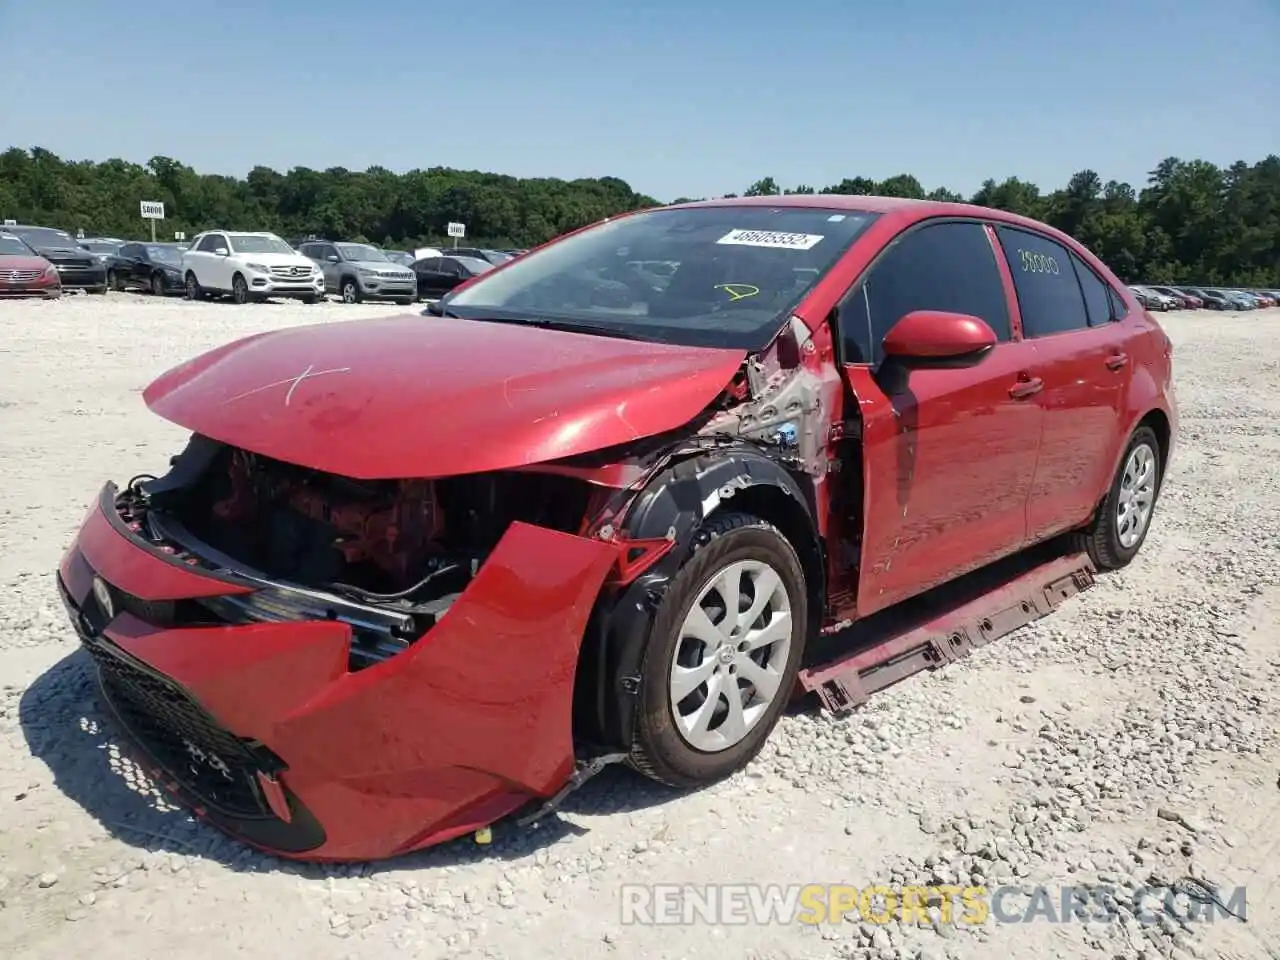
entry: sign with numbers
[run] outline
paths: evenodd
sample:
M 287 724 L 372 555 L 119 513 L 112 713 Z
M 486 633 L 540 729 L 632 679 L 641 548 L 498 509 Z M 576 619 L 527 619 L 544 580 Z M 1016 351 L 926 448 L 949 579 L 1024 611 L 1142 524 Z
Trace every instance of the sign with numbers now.
M 145 201 L 141 201 L 140 205 L 141 217 L 144 219 L 161 220 L 165 219 L 165 212 L 163 202 Z
M 447 235 L 452 238 L 461 238 L 465 237 L 465 224 L 454 222 L 447 223 Z

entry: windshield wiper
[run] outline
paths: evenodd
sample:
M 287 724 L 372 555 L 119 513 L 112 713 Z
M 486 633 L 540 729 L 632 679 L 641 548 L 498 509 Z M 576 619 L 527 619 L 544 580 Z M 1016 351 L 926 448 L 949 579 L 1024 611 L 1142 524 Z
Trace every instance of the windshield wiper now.
M 648 342 L 655 342 L 652 338 L 606 325 L 545 318 L 522 318 L 509 315 L 489 314 L 470 318 L 476 321 L 528 326 L 537 328 L 579 333 Z

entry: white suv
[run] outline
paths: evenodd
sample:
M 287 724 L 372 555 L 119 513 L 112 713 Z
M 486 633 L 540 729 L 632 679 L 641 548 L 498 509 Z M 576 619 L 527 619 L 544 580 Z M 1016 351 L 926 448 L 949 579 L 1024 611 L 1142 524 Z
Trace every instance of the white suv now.
M 314 303 L 323 297 L 325 290 L 324 273 L 312 261 L 301 255 L 275 234 L 263 232 L 239 232 L 216 230 L 197 235 L 181 258 L 188 299 L 196 300 L 230 294 L 236 303 L 246 303 L 271 297 L 286 297 Z

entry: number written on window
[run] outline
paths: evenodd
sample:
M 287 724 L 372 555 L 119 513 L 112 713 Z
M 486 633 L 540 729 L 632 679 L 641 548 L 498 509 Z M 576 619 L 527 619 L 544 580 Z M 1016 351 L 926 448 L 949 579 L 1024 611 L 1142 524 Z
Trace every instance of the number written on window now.
M 1055 257 L 1022 249 L 1018 250 L 1022 271 L 1028 273 L 1037 273 L 1057 275 L 1061 273 L 1060 267 Z

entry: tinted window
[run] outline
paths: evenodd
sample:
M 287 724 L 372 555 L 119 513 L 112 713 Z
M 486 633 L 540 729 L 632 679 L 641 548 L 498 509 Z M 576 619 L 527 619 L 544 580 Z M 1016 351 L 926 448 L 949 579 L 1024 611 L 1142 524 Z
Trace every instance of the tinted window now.
M 1089 326 L 1099 326 L 1109 323 L 1113 317 L 1113 310 L 1110 287 L 1098 275 L 1081 260 L 1073 254 L 1071 260 L 1077 275 L 1083 294 Z
M 210 234 L 203 238 L 197 246 L 198 251 L 213 252 L 219 248 L 225 246 L 225 242 L 220 235 Z
M 118 256 L 123 259 L 139 259 L 142 257 L 143 249 L 139 244 L 124 244 L 118 252 Z
M 893 244 L 839 307 L 838 316 L 845 363 L 878 363 L 883 357 L 881 344 L 888 331 L 907 313 L 925 309 L 962 313 L 981 318 L 991 326 L 1001 341 L 1009 341 L 1011 325 L 1004 290 L 988 235 L 980 223 L 950 222 L 925 226 L 906 235 Z
M 1011 267 L 1021 312 L 1024 336 L 1028 338 L 1038 337 L 1085 328 L 1089 323 L 1080 283 L 1072 266 L 1070 253 L 1058 243 L 1026 231 L 1000 226 L 996 230 Z

